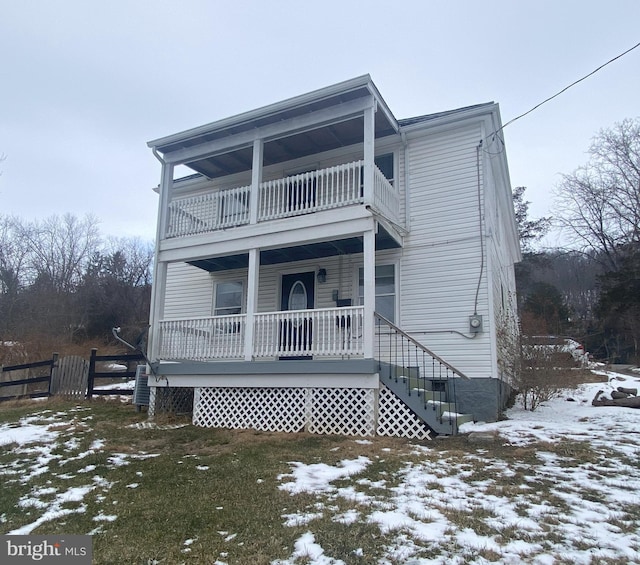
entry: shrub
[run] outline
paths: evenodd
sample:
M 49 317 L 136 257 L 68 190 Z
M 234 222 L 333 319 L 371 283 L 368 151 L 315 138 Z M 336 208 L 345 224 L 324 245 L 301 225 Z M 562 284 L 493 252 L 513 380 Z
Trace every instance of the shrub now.
M 555 343 L 523 335 L 520 346 L 520 352 L 516 374 L 515 387 L 522 397 L 523 407 L 527 410 L 534 411 L 545 402 L 559 396 L 563 389 L 575 386 L 575 370 L 576 363 L 571 353 L 566 348 L 564 343 Z

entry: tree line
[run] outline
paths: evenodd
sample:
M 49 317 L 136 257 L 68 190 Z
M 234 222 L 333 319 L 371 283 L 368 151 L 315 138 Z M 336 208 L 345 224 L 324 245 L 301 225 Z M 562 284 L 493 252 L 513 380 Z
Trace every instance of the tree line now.
M 127 337 L 134 340 L 146 330 L 148 322 L 153 256 L 153 243 L 136 238 L 106 238 L 101 235 L 96 218 L 90 215 L 80 218 L 70 213 L 63 216 L 55 215 L 42 220 L 26 221 L 15 216 L 0 215 L 0 346 L 29 343 L 34 344 L 47 343 L 59 350 L 71 345 L 91 341 L 107 343 L 111 335 L 111 327 L 120 326 Z
M 574 172 L 564 175 L 555 192 L 556 218 L 528 219 L 528 203 L 524 199 L 524 186 L 514 189 L 514 202 L 523 251 L 523 260 L 516 270 L 522 331 L 528 335 L 569 335 L 580 340 L 596 358 L 619 363 L 640 363 L 640 119 L 627 119 L 610 128 L 601 130 L 590 144 L 588 162 Z M 536 249 L 536 244 L 553 224 L 561 230 L 568 244 L 562 249 Z

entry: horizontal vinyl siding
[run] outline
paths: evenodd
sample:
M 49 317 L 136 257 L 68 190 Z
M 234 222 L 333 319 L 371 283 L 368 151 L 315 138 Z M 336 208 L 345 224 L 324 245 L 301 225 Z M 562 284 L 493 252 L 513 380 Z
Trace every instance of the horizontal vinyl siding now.
M 358 266 L 362 265 L 362 255 L 333 257 L 314 260 L 260 267 L 258 299 L 258 312 L 271 312 L 280 310 L 281 283 L 281 273 L 291 273 L 316 272 L 320 267 L 327 270 L 327 281 L 321 284 L 316 281 L 315 290 L 315 308 L 330 308 L 336 305 L 333 299 L 333 291 L 338 289 L 340 298 L 357 298 L 357 282 L 353 281 Z M 212 315 L 213 291 L 217 282 L 241 281 L 243 285 L 243 311 L 246 311 L 247 277 L 247 269 L 239 269 L 216 273 L 211 273 L 184 263 L 169 264 L 164 319 L 177 319 Z
M 332 308 L 336 306 L 333 296 L 334 291 L 338 291 L 340 299 L 352 299 L 354 306 L 357 302 L 357 280 L 358 268 L 363 265 L 362 253 L 292 263 L 264 266 L 260 268 L 258 299 L 258 312 L 271 312 L 281 310 L 281 274 L 315 272 L 320 268 L 327 269 L 326 283 L 315 283 L 315 308 Z M 213 293 L 216 283 L 231 281 L 242 281 L 244 288 L 243 311 L 246 311 L 247 277 L 247 269 L 239 269 L 216 273 L 210 273 L 184 263 L 169 264 L 167 283 L 167 292 L 165 304 L 165 319 L 174 319 L 212 315 Z M 396 263 L 400 253 L 386 251 L 378 254 L 378 264 Z
M 316 281 L 315 288 L 315 308 L 331 308 L 336 306 L 332 296 L 334 290 L 338 290 L 340 298 L 352 298 L 353 288 L 352 283 L 354 264 L 361 264 L 361 259 L 354 259 L 358 256 L 346 256 L 340 257 L 336 256 L 314 260 L 268 266 L 262 267 L 260 273 L 260 285 L 258 311 L 263 312 L 279 311 L 281 304 L 281 274 L 286 273 L 300 273 L 312 271 L 316 273 L 319 268 L 325 268 L 327 272 L 326 282 L 321 284 Z
M 510 191 L 508 194 L 498 193 L 497 189 L 487 193 L 486 210 L 486 232 L 492 236 L 488 239 L 487 250 L 491 272 L 494 323 L 496 332 L 495 354 L 498 371 L 502 378 L 508 382 L 512 379 L 514 370 L 513 359 L 517 345 L 518 322 L 517 317 L 517 305 L 515 281 L 515 274 L 513 264 L 514 259 L 517 255 L 517 249 L 512 248 L 513 242 L 507 235 L 506 228 L 511 219 L 511 210 L 505 208 L 513 205 Z M 495 186 L 495 179 L 492 167 L 487 167 L 486 173 L 488 186 Z
M 173 319 L 206 316 L 212 315 L 212 280 L 210 274 L 203 270 L 185 263 L 172 263 L 168 265 L 164 313 L 164 319 Z
M 483 315 L 484 332 L 472 340 L 451 332 L 469 335 L 469 316 L 473 314 L 479 278 L 481 274 L 481 254 L 476 157 L 476 147 L 481 137 L 480 126 L 470 126 L 410 140 L 409 150 L 411 217 L 411 231 L 406 238 L 402 255 L 400 284 L 401 328 L 470 377 L 495 376 L 490 345 L 490 329 L 492 317 L 488 309 L 487 262 L 485 258 L 478 296 L 478 313 Z

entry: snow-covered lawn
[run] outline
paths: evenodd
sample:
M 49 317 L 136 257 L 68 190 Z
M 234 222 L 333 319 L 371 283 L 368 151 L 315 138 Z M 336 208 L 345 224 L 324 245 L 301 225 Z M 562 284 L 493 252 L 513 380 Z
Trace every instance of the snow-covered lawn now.
M 539 445 L 534 464 L 525 460 L 508 466 L 501 457 L 493 457 L 493 444 L 471 450 L 465 455 L 441 453 L 436 459 L 430 446 L 415 446 L 415 453 L 424 456 L 406 464 L 394 482 L 381 475 L 378 481 L 357 480 L 357 476 L 370 462 L 361 458 L 343 461 L 337 466 L 291 464 L 292 472 L 281 477 L 281 488 L 293 493 L 315 493 L 318 501 L 314 510 L 328 509 L 339 499 L 351 500 L 358 509 L 333 516 L 335 520 L 350 523 L 363 520 L 378 524 L 381 531 L 395 533 L 394 543 L 388 545 L 386 562 L 420 564 L 443 563 L 610 563 L 640 563 L 640 410 L 615 407 L 592 407 L 591 402 L 597 390 L 609 391 L 616 387 L 638 388 L 638 380 L 609 373 L 609 383 L 585 384 L 531 413 L 516 407 L 508 411 L 508 420 L 489 424 L 464 424 L 462 433 L 495 432 L 497 443 L 515 446 Z M 312 564 L 344 563 L 326 555 L 315 541 L 313 531 L 314 513 L 284 516 L 289 524 L 309 523 L 309 531 L 299 538 L 290 559 L 276 562 L 281 565 L 297 563 L 296 559 L 306 554 Z M 339 487 L 332 485 L 338 478 L 352 476 L 360 487 L 357 491 L 350 485 Z M 584 448 L 575 456 L 570 445 L 586 444 L 589 456 L 583 460 Z M 472 527 L 459 527 L 465 514 L 469 516 Z M 566 454 L 552 449 L 561 444 Z
M 516 407 L 508 411 L 508 420 L 490 424 L 464 424 L 463 433 L 494 432 L 495 442 L 475 444 L 464 438 L 439 439 L 420 445 L 377 448 L 375 440 L 348 440 L 331 449 L 331 463 L 286 461 L 287 472 L 257 480 L 264 486 L 284 493 L 293 503 L 279 510 L 280 527 L 297 532 L 293 543 L 271 558 L 272 565 L 366 563 L 393 564 L 534 563 L 543 565 L 557 563 L 640 563 L 640 409 L 590 406 L 597 389 L 638 388 L 640 379 L 608 373 L 609 383 L 585 384 L 531 413 Z M 83 441 L 83 435 L 93 424 L 86 408 L 79 407 L 69 412 L 48 412 L 20 419 L 19 425 L 0 425 L 0 451 L 24 457 L 29 466 L 12 456 L 5 465 L 0 459 L 0 480 L 28 485 L 32 478 L 49 471 L 53 460 L 79 461 L 104 449 L 101 440 Z M 89 496 L 94 503 L 106 497 L 113 485 L 108 473 L 97 474 L 90 464 L 77 470 L 73 488 L 37 486 L 19 500 L 19 507 L 30 510 L 34 520 L 13 529 L 6 514 L 0 514 L 0 531 L 11 534 L 32 533 L 41 525 L 69 514 L 86 512 Z M 379 542 L 365 540 L 335 554 L 319 539 L 326 536 L 327 521 L 347 528 L 364 523 L 379 532 Z M 94 513 L 92 529 L 81 533 L 109 535 L 109 526 L 119 519 L 117 504 Z M 108 468 L 114 469 L 158 454 L 108 452 Z M 201 536 L 183 539 L 180 552 L 190 557 Z M 235 563 L 223 552 L 216 552 L 207 563 Z M 195 468 L 202 474 L 211 473 L 212 460 Z M 387 458 L 396 462 L 393 473 L 384 463 Z M 139 488 L 137 482 L 126 485 L 130 489 Z M 138 425 L 142 433 L 149 425 Z

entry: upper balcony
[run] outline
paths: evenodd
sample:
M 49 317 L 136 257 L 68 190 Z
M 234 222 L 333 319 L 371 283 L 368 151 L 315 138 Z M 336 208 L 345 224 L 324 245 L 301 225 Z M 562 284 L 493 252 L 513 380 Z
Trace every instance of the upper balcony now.
M 256 219 L 257 223 L 349 206 L 365 204 L 364 162 L 360 160 L 335 166 L 262 182 L 258 186 Z M 173 238 L 210 233 L 246 225 L 251 223 L 252 185 L 214 190 L 194 196 L 177 198 L 168 203 L 168 216 L 164 238 Z M 375 165 L 370 206 L 376 213 L 395 224 L 399 224 L 400 204 L 397 190 Z
M 285 231 L 291 226 L 306 225 L 303 221 L 274 224 L 280 220 L 310 214 L 320 223 L 336 221 L 346 223 L 355 218 L 388 220 L 389 225 L 402 226 L 397 186 L 387 180 L 391 177 L 385 169 L 383 175 L 376 166 L 376 156 L 391 153 L 402 145 L 399 125 L 369 77 L 365 75 L 336 85 L 153 141 L 148 144 L 162 164 L 162 179 L 160 185 L 158 236 L 160 251 L 217 242 L 216 233 L 233 228 L 235 239 Z M 184 166 L 200 174 L 200 180 L 191 185 L 175 179 L 175 168 Z M 337 229 L 342 235 L 349 236 L 348 230 Z M 336 215 L 326 214 L 335 209 Z M 302 174 L 290 174 L 302 170 Z

